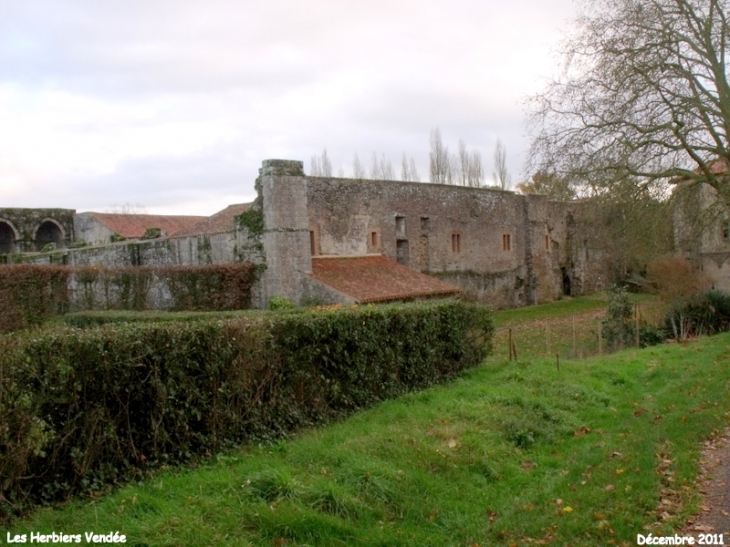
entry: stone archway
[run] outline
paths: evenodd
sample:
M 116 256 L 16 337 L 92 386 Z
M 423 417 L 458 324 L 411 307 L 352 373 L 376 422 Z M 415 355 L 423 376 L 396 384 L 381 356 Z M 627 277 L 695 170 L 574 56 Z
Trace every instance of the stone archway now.
M 15 243 L 18 238 L 18 235 L 12 224 L 7 221 L 0 219 L 0 254 L 5 254 L 14 252 L 15 248 Z
M 34 241 L 35 247 L 37 251 L 41 251 L 47 244 L 54 243 L 58 247 L 62 246 L 64 238 L 64 231 L 62 226 L 56 221 L 52 219 L 45 219 L 37 228 L 35 232 Z

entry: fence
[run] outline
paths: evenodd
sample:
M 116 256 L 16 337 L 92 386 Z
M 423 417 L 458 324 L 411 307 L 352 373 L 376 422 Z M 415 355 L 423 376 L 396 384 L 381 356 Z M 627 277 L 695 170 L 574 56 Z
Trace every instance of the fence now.
M 600 311 L 560 318 L 554 318 L 501 327 L 496 330 L 494 355 L 496 360 L 525 360 L 535 358 L 581 359 L 630 347 L 637 347 L 641 345 L 640 334 L 643 326 L 659 324 L 661 314 L 661 310 L 657 303 L 651 302 L 635 303 L 630 323 L 627 322 L 625 336 L 612 343 L 611 338 L 607 342 L 603 323 L 606 311 Z

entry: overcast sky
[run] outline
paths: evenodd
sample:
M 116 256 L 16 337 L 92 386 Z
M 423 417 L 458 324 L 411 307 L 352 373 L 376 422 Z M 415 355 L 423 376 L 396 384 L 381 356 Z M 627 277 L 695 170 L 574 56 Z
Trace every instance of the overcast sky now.
M 56 207 L 103 211 L 115 204 L 141 204 L 150 213 L 211 214 L 229 204 L 250 201 L 254 196 L 253 184 L 262 160 L 272 158 L 303 160 L 308 173 L 311 159 L 326 147 L 336 175 L 340 168 L 350 177 L 355 152 L 367 168 L 373 151 L 390 159 L 398 176 L 403 152 L 415 159 L 421 180 L 428 180 L 429 132 L 437 127 L 452 152 L 462 137 L 469 148 L 481 151 L 487 174 L 493 171 L 493 151 L 498 137 L 505 145 L 512 179 L 519 180 L 528 146 L 524 125 L 525 99 L 540 90 L 557 69 L 556 46 L 577 12 L 572 0 L 367 0 L 241 0 L 0 0 L 0 207 Z

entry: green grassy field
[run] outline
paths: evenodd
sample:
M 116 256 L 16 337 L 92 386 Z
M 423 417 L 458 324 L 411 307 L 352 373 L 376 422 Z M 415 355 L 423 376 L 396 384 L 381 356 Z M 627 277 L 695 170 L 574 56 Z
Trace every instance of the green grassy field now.
M 556 361 L 556 353 L 562 359 L 588 357 L 599 353 L 599 326 L 605 315 L 607 300 L 603 293 L 585 297 L 571 298 L 549 304 L 495 312 L 495 322 L 497 329 L 494 341 L 494 359 L 509 359 L 509 331 L 511 330 L 518 359 L 527 360 L 538 358 L 550 358 Z M 662 305 L 654 295 L 631 294 L 630 299 L 638 308 L 641 324 L 655 325 L 660 323 Z
M 730 402 L 726 396 L 730 381 L 730 334 L 681 345 L 671 344 L 582 360 L 562 361 L 558 371 L 554 359 L 532 358 L 510 363 L 498 355 L 453 383 L 387 402 L 330 427 L 301 433 L 295 438 L 215 456 L 199 468 L 167 471 L 143 484 L 127 486 L 104 498 L 76 502 L 60 510 L 44 509 L 10 526 L 10 535 L 52 531 L 70 534 L 121 532 L 131 545 L 306 545 L 439 546 L 534 545 L 635 545 L 636 533 L 670 533 L 697 509 L 696 480 L 700 442 L 726 426 Z M 590 314 L 602 308 L 589 301 L 557 305 L 559 313 L 573 314 L 558 307 L 587 306 Z M 547 308 L 502 313 L 548 314 Z M 514 319 L 502 315 L 501 327 Z

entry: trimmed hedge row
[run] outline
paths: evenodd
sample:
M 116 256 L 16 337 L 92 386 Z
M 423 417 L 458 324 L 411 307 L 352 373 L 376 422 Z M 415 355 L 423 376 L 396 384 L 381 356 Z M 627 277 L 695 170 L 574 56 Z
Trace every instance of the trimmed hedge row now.
M 323 423 L 375 402 L 450 378 L 465 368 L 478 365 L 490 349 L 493 328 L 489 311 L 470 304 L 451 302 L 351 308 L 301 313 L 271 313 L 260 317 L 180 323 L 137 323 L 113 325 L 87 330 L 62 329 L 0 337 L 0 468 L 0 517 L 8 518 L 38 503 L 62 499 L 76 493 L 104 491 L 117 482 L 142 477 L 151 469 L 180 462 L 242 440 L 275 438 L 303 426 Z
M 189 311 L 171 312 L 152 310 L 143 311 L 123 310 L 95 310 L 70 313 L 62 316 L 59 321 L 68 326 L 76 328 L 91 328 L 103 325 L 125 323 L 152 323 L 183 322 L 200 321 L 216 319 L 222 320 L 240 318 L 254 318 L 267 312 L 260 310 L 203 311 Z
M 0 265 L 0 333 L 18 330 L 41 324 L 47 317 L 68 312 L 69 300 L 69 293 L 68 289 L 70 273 L 68 268 L 55 266 L 15 265 Z
M 250 307 L 251 288 L 256 278 L 256 266 L 246 263 L 222 265 L 106 268 L 92 267 L 72 267 L 24 264 L 0 266 L 0 333 L 19 330 L 42 323 L 47 317 L 65 313 L 71 309 L 110 309 L 141 310 L 155 306 L 154 292 L 168 294 L 166 305 L 174 310 L 236 310 Z
M 171 297 L 164 307 L 173 310 L 232 310 L 250 307 L 251 286 L 255 280 L 256 267 L 249 263 L 235 263 L 231 264 L 172 266 L 146 266 L 111 268 L 83 267 L 73 269 L 78 294 L 74 299 L 74 307 L 84 309 L 108 309 L 141 310 L 159 307 L 159 303 L 155 303 L 153 293 L 164 287 Z

